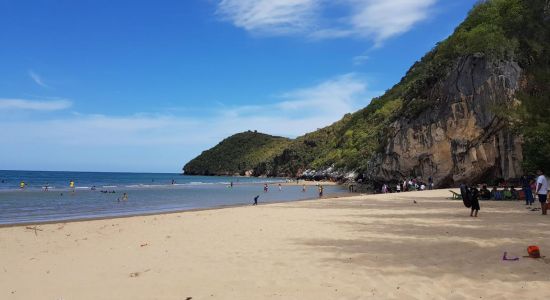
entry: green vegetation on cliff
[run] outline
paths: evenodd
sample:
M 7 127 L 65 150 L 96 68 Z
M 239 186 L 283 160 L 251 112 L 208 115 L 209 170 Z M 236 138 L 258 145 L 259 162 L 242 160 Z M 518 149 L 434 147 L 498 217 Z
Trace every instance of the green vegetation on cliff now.
M 550 169 L 550 85 L 550 0 L 482 0 L 472 9 L 464 22 L 458 26 L 452 35 L 443 41 L 412 66 L 403 78 L 383 95 L 372 100 L 368 106 L 352 114 L 347 114 L 339 122 L 300 137 L 291 142 L 275 143 L 269 156 L 256 157 L 246 167 L 253 167 L 256 174 L 293 176 L 306 169 L 319 169 L 331 166 L 343 170 L 366 171 L 373 158 L 384 150 L 387 137 L 392 135 L 391 124 L 397 120 L 413 119 L 429 110 L 434 104 L 430 94 L 441 80 L 446 77 L 462 58 L 473 55 L 481 55 L 493 61 L 506 60 L 517 62 L 523 71 L 521 90 L 517 96 L 521 103 L 515 106 L 500 108 L 500 115 L 508 119 L 525 138 L 524 151 L 524 164 L 527 170 L 540 166 Z M 243 156 L 227 151 L 224 155 L 212 158 L 211 162 L 231 165 L 231 171 L 238 170 L 242 173 Z M 202 174 L 213 171 L 202 167 Z M 261 152 L 269 149 L 263 146 Z
M 492 60 L 515 60 L 532 78 L 529 97 L 520 97 L 522 104 L 521 108 L 510 108 L 522 112 L 518 128 L 525 134 L 525 166 L 531 168 L 535 165 L 543 165 L 550 168 L 550 134 L 548 118 L 550 87 L 550 48 L 549 21 L 548 0 L 490 0 L 480 2 L 472 9 L 467 18 L 450 37 L 440 43 L 418 62 L 414 64 L 401 81 L 380 97 L 374 99 L 366 108 L 345 117 L 332 125 L 301 137 L 294 141 L 288 149 L 272 163 L 272 174 L 294 174 L 299 170 L 307 168 L 320 168 L 333 165 L 337 168 L 352 170 L 365 171 L 373 155 L 384 150 L 385 137 L 392 133 L 388 125 L 398 118 L 414 118 L 431 107 L 428 92 L 457 64 L 459 58 L 471 55 L 483 55 Z
M 277 155 L 281 153 L 290 143 L 290 139 L 250 131 L 239 133 L 225 139 L 214 147 L 206 151 L 185 165 L 183 169 L 186 175 L 233 175 L 237 174 L 244 175 L 246 171 L 251 170 L 261 162 L 270 160 Z

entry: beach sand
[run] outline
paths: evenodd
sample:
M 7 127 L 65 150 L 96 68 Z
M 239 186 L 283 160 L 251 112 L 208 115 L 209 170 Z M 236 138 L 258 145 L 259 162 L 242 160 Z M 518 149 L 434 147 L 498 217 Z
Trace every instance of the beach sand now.
M 540 245 L 542 254 L 550 256 L 550 216 L 527 210 L 521 202 L 481 202 L 482 209 L 478 218 L 471 218 L 461 201 L 445 200 L 451 194 L 446 190 L 327 199 L 147 216 L 52 224 L 0 228 L 0 299 L 271 299 L 542 299 L 550 296 L 550 260 L 525 258 L 527 245 Z M 511 256 L 520 256 L 520 261 L 501 261 L 504 250 Z

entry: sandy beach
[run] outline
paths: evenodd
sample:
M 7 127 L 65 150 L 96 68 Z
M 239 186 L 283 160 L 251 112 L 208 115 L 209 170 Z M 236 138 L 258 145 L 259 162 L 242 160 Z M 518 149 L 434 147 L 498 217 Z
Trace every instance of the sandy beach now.
M 543 299 L 550 296 L 550 259 L 525 259 L 527 245 L 540 245 L 542 254 L 550 257 L 550 217 L 526 209 L 522 202 L 482 202 L 479 218 L 471 218 L 461 201 L 447 200 L 448 190 L 430 191 L 317 200 L 134 217 L 76 222 L 0 228 L 0 299 L 329 299 Z M 518 261 L 502 261 L 504 250 L 511 256 L 521 257 Z

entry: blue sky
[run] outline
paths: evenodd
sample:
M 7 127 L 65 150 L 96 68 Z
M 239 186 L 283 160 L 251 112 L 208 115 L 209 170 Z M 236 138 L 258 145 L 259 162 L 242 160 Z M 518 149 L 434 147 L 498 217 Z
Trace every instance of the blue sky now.
M 410 66 L 449 34 L 464 18 L 476 1 L 414 0 L 225 0 L 144 1 L 0 0 L 0 169 L 179 172 L 184 163 L 231 134 L 251 129 L 282 136 L 295 137 L 337 121 L 345 114 L 366 106 L 372 97 L 379 95 L 399 81 Z

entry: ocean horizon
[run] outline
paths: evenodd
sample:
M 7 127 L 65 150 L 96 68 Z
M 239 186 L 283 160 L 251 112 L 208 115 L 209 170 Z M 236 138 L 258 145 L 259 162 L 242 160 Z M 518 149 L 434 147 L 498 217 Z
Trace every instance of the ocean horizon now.
M 88 172 L 52 171 L 14 171 L 0 170 L 0 225 L 60 221 L 64 221 L 179 211 L 251 204 L 255 196 L 260 195 L 260 203 L 282 202 L 308 199 L 318 197 L 317 188 L 309 186 L 303 192 L 301 186 L 284 185 L 279 188 L 278 184 L 286 182 L 286 178 L 266 178 L 219 176 L 192 176 L 175 173 Z M 324 195 L 329 196 L 344 192 L 344 188 L 337 186 L 325 186 Z M 268 192 L 264 192 L 263 187 L 266 182 L 269 186 Z M 25 183 L 24 188 L 20 188 L 21 182 Z M 72 181 L 75 187 L 70 187 Z

